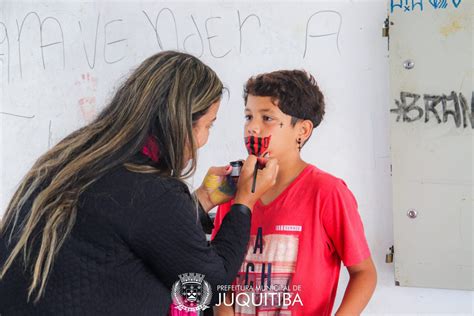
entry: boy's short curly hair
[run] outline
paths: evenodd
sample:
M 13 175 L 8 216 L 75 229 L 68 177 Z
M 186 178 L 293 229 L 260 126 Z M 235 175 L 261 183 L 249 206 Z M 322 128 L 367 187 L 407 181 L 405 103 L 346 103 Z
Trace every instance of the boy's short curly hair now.
M 325 108 L 324 97 L 312 75 L 302 70 L 280 70 L 272 72 L 260 74 L 250 78 L 244 86 L 244 99 L 246 104 L 249 94 L 255 96 L 264 96 L 271 97 L 273 102 L 278 106 L 283 113 L 292 116 L 291 124 L 294 126 L 298 120 L 310 120 L 313 124 L 313 128 L 316 128 L 321 122 L 325 113 Z

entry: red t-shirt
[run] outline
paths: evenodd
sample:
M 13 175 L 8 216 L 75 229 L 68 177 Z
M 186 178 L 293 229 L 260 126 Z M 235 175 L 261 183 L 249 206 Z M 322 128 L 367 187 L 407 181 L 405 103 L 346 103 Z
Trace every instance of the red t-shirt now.
M 359 263 L 371 255 L 366 241 L 362 222 L 358 212 L 356 199 L 343 181 L 309 164 L 286 189 L 270 204 L 264 205 L 258 200 L 253 209 L 251 225 L 251 235 L 246 256 L 234 284 L 237 285 L 233 296 L 236 315 L 330 315 L 334 304 L 339 276 L 341 259 L 346 267 Z M 230 209 L 232 202 L 219 206 L 215 221 L 215 226 L 211 239 L 215 236 L 225 215 Z M 245 285 L 253 286 L 253 290 L 245 289 Z

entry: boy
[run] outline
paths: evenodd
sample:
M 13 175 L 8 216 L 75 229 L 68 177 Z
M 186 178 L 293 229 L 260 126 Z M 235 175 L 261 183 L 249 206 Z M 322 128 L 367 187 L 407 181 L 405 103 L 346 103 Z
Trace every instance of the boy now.
M 279 170 L 276 183 L 255 205 L 252 216 L 251 233 L 247 254 L 235 281 L 233 289 L 215 310 L 217 315 L 326 315 L 331 315 L 337 288 L 341 260 L 347 268 L 350 278 L 343 300 L 335 315 L 359 315 L 372 296 L 376 283 L 376 273 L 365 237 L 355 198 L 342 180 L 333 176 L 302 160 L 300 154 L 301 149 L 310 137 L 314 128 L 320 124 L 324 114 L 324 97 L 312 76 L 303 71 L 293 70 L 262 74 L 249 79 L 244 90 L 246 124 L 244 128 L 244 136 L 271 137 L 268 153 L 279 161 Z M 215 220 L 214 237 L 226 213 L 230 208 L 232 201 L 219 207 Z

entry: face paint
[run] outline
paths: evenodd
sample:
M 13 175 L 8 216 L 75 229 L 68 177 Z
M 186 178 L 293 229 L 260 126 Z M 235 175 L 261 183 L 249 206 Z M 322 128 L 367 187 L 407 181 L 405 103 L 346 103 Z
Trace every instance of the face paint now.
M 212 174 L 208 172 L 205 177 L 203 183 L 204 188 L 209 194 L 210 199 L 212 203 L 216 205 L 221 204 L 226 201 L 235 194 L 236 188 L 236 184 L 229 181 L 228 176 L 220 176 Z
M 256 155 L 257 157 L 261 157 L 266 154 L 269 147 L 270 142 L 271 138 L 271 134 L 270 136 L 261 138 L 260 137 L 252 136 L 245 137 L 245 143 L 248 153 L 252 155 Z M 253 176 L 253 181 L 252 188 L 251 192 L 254 193 L 256 186 L 257 172 L 259 168 L 265 167 L 258 161 L 255 165 Z
M 232 167 L 232 170 L 229 176 L 232 177 L 236 183 L 240 175 L 241 169 L 243 165 L 243 161 L 241 160 L 237 161 L 234 161 L 230 162 L 230 166 Z
M 232 167 L 232 170 L 230 174 L 226 176 L 226 180 L 220 187 L 219 185 L 219 190 L 223 193 L 231 196 L 235 195 L 235 193 L 237 189 L 237 185 L 243 163 L 243 162 L 244 161 L 240 160 L 238 161 L 234 161 L 230 162 L 230 166 Z
M 245 137 L 245 143 L 248 153 L 252 155 L 257 155 L 255 156 L 260 157 L 264 155 L 267 151 L 268 150 L 271 138 L 271 134 L 270 136 L 261 138 L 260 137 L 252 136 Z

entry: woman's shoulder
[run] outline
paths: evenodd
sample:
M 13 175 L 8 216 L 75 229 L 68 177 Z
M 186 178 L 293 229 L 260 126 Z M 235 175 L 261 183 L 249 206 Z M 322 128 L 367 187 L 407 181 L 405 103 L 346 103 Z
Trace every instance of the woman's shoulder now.
M 189 194 L 189 190 L 186 184 L 180 180 L 175 178 L 163 176 L 156 173 L 146 173 L 133 171 L 122 164 L 108 171 L 91 185 L 86 191 L 86 195 L 96 197 L 100 196 L 113 198 L 119 201 L 140 201 L 144 202 L 157 199 L 161 196 L 179 194 Z
M 115 174 L 111 174 L 111 177 L 123 178 L 132 183 L 139 185 L 156 189 L 158 188 L 166 189 L 170 189 L 170 188 L 187 190 L 187 186 L 184 181 L 178 179 L 173 177 L 160 174 L 156 172 L 142 172 L 131 169 L 124 165 L 122 165 L 115 169 Z

